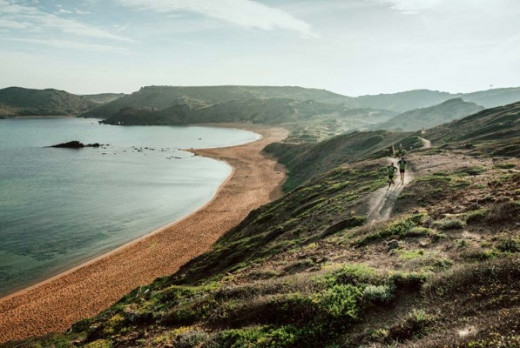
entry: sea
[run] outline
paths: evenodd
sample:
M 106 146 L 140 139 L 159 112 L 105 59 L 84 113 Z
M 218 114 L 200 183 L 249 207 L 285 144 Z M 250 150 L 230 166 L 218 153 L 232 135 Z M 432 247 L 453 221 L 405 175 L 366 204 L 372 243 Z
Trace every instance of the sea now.
M 195 155 L 182 149 L 211 148 L 237 145 L 260 139 L 258 134 L 243 130 L 211 127 L 127 126 L 100 125 L 97 119 L 67 118 L 16 118 L 0 120 L 0 298 L 55 275 L 105 253 L 192 213 L 209 201 L 232 170 L 227 163 Z M 83 143 L 101 143 L 102 147 L 77 149 L 53 148 L 48 146 L 78 139 Z

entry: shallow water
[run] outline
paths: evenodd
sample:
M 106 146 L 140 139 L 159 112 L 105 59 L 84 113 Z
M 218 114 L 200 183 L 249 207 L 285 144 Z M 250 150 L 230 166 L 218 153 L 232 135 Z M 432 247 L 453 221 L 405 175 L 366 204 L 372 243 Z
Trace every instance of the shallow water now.
M 205 127 L 126 127 L 99 125 L 95 119 L 16 119 L 0 120 L 0 296 L 28 286 L 97 256 L 180 218 L 204 205 L 213 195 L 232 170 L 226 163 L 195 156 L 178 148 L 203 148 L 235 145 L 257 140 L 258 134 L 240 130 Z M 47 148 L 46 146 L 77 139 L 84 143 L 110 144 L 102 148 L 85 148 L 80 150 Z

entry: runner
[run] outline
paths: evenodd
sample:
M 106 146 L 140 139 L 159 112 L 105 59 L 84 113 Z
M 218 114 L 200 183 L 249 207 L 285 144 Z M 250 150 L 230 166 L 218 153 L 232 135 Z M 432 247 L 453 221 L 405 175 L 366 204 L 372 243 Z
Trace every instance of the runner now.
M 392 162 L 387 168 L 388 170 L 389 182 L 388 180 L 389 185 L 388 187 L 389 189 L 392 184 L 395 184 L 394 180 L 394 176 L 397 169 L 397 166 L 396 168 Z
M 404 186 L 404 178 L 405 174 L 406 162 L 404 158 L 405 157 L 401 157 L 399 161 L 398 162 L 399 169 L 401 181 L 401 182 Z

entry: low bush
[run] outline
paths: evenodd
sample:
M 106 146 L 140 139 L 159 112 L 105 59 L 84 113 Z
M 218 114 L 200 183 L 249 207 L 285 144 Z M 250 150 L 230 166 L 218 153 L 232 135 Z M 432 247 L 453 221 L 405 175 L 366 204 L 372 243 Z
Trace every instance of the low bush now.
M 470 224 L 475 222 L 479 222 L 483 220 L 487 215 L 489 210 L 485 209 L 479 209 L 473 211 L 467 212 L 464 214 L 464 218 L 466 222 L 466 223 Z
M 418 338 L 423 336 L 427 333 L 426 330 L 427 325 L 433 321 L 433 317 L 427 314 L 424 310 L 420 309 L 413 309 L 401 323 L 389 329 L 386 337 L 386 341 L 402 342 L 408 340 L 412 338 Z
M 383 240 L 390 237 L 403 237 L 407 235 L 411 229 L 423 223 L 427 216 L 426 214 L 413 214 L 415 215 L 410 215 L 389 224 L 387 224 L 373 232 L 370 232 L 369 234 L 354 241 L 354 246 L 363 246 L 371 243 L 377 241 Z
M 483 222 L 490 223 L 509 223 L 518 222 L 518 218 L 520 215 L 520 203 L 511 201 L 494 205 L 489 209 L 489 212 Z
M 458 173 L 466 174 L 469 175 L 474 176 L 479 175 L 486 171 L 486 168 L 479 166 L 475 166 L 473 167 L 468 167 L 458 171 Z
M 434 227 L 435 227 L 442 230 L 457 229 L 461 229 L 465 226 L 465 222 L 462 220 L 456 218 L 450 217 L 452 218 L 447 218 L 439 220 L 433 222 Z
M 512 253 L 520 252 L 520 241 L 516 239 L 507 239 L 499 242 L 497 246 L 497 249 L 503 252 L 507 252 Z
M 390 303 L 394 298 L 394 293 L 392 287 L 385 285 L 377 285 L 379 286 L 372 285 L 368 285 L 363 291 L 363 300 L 368 303 L 383 304 Z
M 516 167 L 516 165 L 512 163 L 499 163 L 501 164 L 497 164 L 496 163 L 495 168 L 502 169 L 512 169 Z

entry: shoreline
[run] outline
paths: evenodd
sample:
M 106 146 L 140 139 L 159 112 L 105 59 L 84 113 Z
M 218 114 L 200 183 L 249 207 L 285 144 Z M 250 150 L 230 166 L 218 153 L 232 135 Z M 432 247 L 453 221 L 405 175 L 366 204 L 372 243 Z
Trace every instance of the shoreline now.
M 233 124 L 232 128 L 239 128 L 259 133 L 262 137 L 250 143 L 228 147 L 187 150 L 195 154 L 226 162 L 233 169 L 210 200 L 197 210 L 178 220 L 57 275 L 24 289 L 0 298 L 0 343 L 67 329 L 73 322 L 95 315 L 112 304 L 135 287 L 149 283 L 158 277 L 174 273 L 185 263 L 209 249 L 217 239 L 245 218 L 250 211 L 270 201 L 279 194 L 285 175 L 276 161 L 262 154 L 262 150 L 267 144 L 281 140 L 287 136 L 286 129 L 245 124 Z

